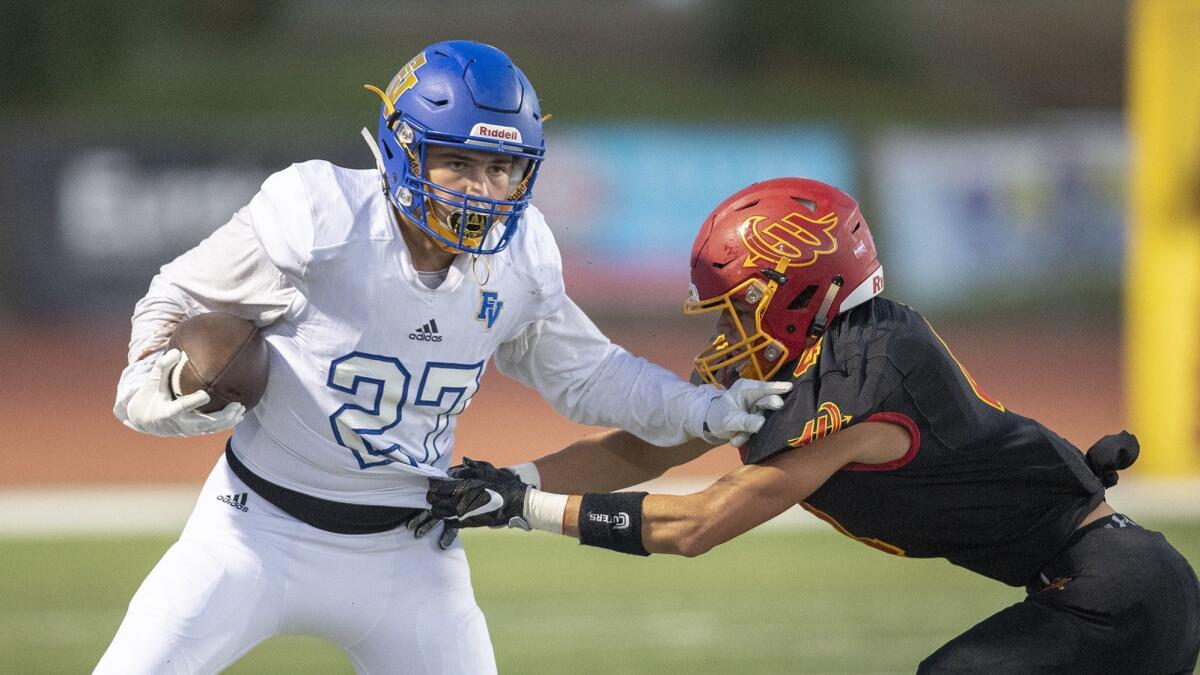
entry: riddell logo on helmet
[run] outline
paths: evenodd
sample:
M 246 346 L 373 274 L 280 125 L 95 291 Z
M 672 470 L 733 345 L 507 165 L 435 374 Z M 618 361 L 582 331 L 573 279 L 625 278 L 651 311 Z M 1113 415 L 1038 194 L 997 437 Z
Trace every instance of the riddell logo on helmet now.
M 471 136 L 506 141 L 523 142 L 521 131 L 513 127 L 494 125 L 490 125 L 483 123 L 476 123 L 470 133 Z

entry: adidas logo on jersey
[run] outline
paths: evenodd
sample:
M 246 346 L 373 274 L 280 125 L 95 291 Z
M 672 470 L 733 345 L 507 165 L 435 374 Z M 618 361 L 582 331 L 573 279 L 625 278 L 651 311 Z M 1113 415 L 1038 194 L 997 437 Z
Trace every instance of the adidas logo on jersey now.
M 442 337 L 438 331 L 435 318 L 431 320 L 408 335 L 409 340 L 433 342 L 442 342 Z
M 243 512 L 248 512 L 247 499 L 248 501 L 248 493 L 236 493 L 238 494 L 226 495 L 221 495 L 217 497 L 217 500 L 226 503 Z

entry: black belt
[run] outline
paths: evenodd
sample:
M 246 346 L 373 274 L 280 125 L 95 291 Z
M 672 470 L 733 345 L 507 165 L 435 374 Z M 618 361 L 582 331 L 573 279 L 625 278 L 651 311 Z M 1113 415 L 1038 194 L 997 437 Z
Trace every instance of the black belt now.
M 338 534 L 373 534 L 397 528 L 421 512 L 419 508 L 351 504 L 321 499 L 274 484 L 255 474 L 238 459 L 232 449 L 231 443 L 227 443 L 225 454 L 228 463 L 234 474 L 256 493 L 267 501 L 298 520 L 319 529 Z
M 1074 531 L 1060 552 L 1047 565 L 1037 577 L 1025 586 L 1028 593 L 1034 593 L 1051 587 L 1062 579 L 1064 561 L 1069 559 L 1069 553 L 1072 547 L 1090 532 L 1099 529 L 1141 528 L 1136 522 L 1120 513 L 1114 513 L 1100 518 Z

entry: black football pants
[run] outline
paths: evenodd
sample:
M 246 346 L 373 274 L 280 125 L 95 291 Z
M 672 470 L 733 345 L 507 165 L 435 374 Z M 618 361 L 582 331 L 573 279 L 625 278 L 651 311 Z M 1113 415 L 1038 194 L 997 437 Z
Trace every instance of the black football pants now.
M 1195 668 L 1200 647 L 1200 583 L 1186 559 L 1157 532 L 1143 529 L 1122 516 L 1109 516 L 1076 532 L 1067 548 L 1046 566 L 1039 580 L 1027 587 L 1026 599 L 995 614 L 940 648 L 920 665 L 918 673 L 1073 673 L 1136 674 L 1189 673 Z

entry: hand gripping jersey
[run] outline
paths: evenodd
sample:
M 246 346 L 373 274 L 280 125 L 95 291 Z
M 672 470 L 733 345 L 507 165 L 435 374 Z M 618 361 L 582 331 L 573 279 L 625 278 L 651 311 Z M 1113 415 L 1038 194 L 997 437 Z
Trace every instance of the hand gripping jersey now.
M 906 426 L 913 440 L 909 451 L 896 461 L 875 465 L 847 464 L 801 505 L 848 536 L 886 552 L 911 557 L 938 557 L 1009 585 L 1024 585 L 1064 546 L 1074 529 L 1103 498 L 1104 488 L 1089 469 L 1081 451 L 1034 420 L 1013 413 L 980 389 L 921 315 L 908 307 L 879 297 L 837 318 L 821 341 L 805 352 L 792 368 L 781 371 L 777 379 L 790 378 L 795 387 L 785 400 L 785 408 L 769 416 L 763 428 L 743 449 L 743 461 L 753 464 L 863 421 L 883 421 Z
M 285 488 L 336 502 L 424 508 L 427 476 L 442 476 L 450 464 L 457 416 L 468 407 L 490 357 L 505 374 L 534 388 L 561 413 L 580 423 L 622 427 L 656 444 L 669 445 L 686 441 L 685 429 L 699 429 L 713 389 L 693 386 L 611 344 L 564 294 L 560 256 L 543 216 L 530 206 L 505 251 L 487 256 L 458 255 L 440 286 L 430 289 L 420 281 L 375 170 L 356 171 L 313 160 L 272 175 L 249 205 L 197 247 L 164 267 L 135 311 L 130 361 L 119 387 L 115 414 L 124 419 L 125 405 L 145 376 L 154 358 L 137 359 L 159 347 L 173 320 L 205 311 L 232 311 L 262 324 L 270 353 L 270 379 L 263 399 L 233 431 L 232 447 L 238 458 L 257 475 Z

